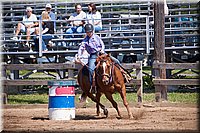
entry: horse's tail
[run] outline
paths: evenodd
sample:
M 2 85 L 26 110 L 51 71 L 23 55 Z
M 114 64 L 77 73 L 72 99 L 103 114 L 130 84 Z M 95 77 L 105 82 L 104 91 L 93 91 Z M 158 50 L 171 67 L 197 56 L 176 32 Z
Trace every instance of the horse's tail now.
M 82 95 L 79 97 L 79 101 L 82 102 L 88 102 L 86 101 L 87 95 L 84 91 L 87 91 L 85 89 L 86 87 L 84 81 L 85 83 L 84 77 L 85 79 L 85 75 L 89 75 L 89 73 L 86 66 L 82 66 L 82 67 L 79 72 L 78 77 L 77 77 L 79 85 L 83 91 Z

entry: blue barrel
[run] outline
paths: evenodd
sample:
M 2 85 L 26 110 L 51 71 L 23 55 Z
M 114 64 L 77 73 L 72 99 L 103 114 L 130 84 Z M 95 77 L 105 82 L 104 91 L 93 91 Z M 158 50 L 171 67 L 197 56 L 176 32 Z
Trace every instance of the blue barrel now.
M 75 90 L 74 85 L 76 85 L 76 81 L 74 80 L 58 80 L 54 81 L 48 81 L 49 91 L 49 102 L 48 106 L 49 118 L 51 120 L 70 120 L 75 118 Z

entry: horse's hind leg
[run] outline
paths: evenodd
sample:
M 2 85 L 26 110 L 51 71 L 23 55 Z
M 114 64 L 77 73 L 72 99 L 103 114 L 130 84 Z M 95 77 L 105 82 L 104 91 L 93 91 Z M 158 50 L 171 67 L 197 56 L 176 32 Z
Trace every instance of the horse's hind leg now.
M 111 93 L 105 93 L 106 98 L 111 102 L 113 106 L 117 111 L 118 115 L 120 119 L 122 118 L 119 108 L 117 104 L 114 100 Z
M 130 109 L 129 105 L 126 98 L 126 89 L 124 89 L 125 87 L 124 85 L 124 87 L 120 93 L 121 97 L 123 101 L 123 103 L 126 108 L 128 112 L 129 118 L 132 119 L 133 117 L 131 112 Z

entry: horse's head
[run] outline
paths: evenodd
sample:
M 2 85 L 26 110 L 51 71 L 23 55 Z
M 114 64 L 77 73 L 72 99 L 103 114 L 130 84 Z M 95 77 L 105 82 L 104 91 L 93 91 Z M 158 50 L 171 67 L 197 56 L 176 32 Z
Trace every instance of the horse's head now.
M 112 76 L 112 62 L 110 56 L 106 54 L 104 54 L 100 56 L 96 59 L 96 67 L 97 75 L 95 76 L 100 76 L 104 85 L 108 85 L 110 83 Z

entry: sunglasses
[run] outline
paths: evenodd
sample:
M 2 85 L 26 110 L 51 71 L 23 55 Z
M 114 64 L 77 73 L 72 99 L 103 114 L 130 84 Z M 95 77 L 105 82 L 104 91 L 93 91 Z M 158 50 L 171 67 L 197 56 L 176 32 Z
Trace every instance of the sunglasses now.
M 25 11 L 28 12 L 33 12 L 31 11 Z

